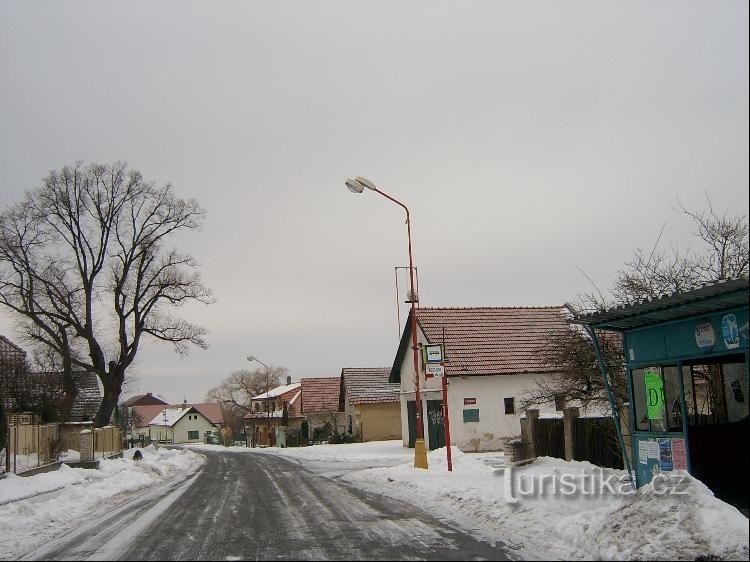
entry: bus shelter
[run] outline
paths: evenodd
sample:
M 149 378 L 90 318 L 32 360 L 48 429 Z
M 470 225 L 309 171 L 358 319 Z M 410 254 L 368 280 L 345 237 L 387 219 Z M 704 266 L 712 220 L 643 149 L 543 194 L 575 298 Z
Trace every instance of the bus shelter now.
M 748 279 L 740 278 L 707 285 L 694 290 L 577 317 L 576 322 L 586 325 L 593 335 L 598 330 L 616 331 L 622 334 L 626 366 L 630 413 L 632 461 L 637 487 L 649 483 L 656 474 L 683 469 L 702 481 L 720 498 L 746 510 L 748 506 L 748 434 L 750 429 L 748 407 Z

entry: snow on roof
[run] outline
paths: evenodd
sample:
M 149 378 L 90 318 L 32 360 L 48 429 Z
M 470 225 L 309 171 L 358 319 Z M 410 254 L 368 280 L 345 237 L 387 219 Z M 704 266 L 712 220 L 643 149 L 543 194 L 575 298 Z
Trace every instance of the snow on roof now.
M 167 408 L 162 410 L 150 421 L 148 425 L 155 425 L 172 427 L 186 414 L 189 412 L 194 412 L 199 413 L 197 410 L 191 407 L 183 408 L 182 406 L 177 408 Z
M 252 397 L 251 400 L 261 400 L 278 397 L 283 394 L 299 388 L 302 383 L 291 383 L 293 384 L 279 386 L 265 393 Z

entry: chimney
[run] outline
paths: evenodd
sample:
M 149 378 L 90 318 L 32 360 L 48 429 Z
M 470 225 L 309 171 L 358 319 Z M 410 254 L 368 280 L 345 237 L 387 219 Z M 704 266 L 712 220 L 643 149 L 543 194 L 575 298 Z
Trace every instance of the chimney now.
M 287 376 L 287 385 L 291 385 L 291 380 L 292 380 L 291 376 Z
M 152 394 L 151 392 L 147 392 L 146 395 L 147 396 L 151 396 Z

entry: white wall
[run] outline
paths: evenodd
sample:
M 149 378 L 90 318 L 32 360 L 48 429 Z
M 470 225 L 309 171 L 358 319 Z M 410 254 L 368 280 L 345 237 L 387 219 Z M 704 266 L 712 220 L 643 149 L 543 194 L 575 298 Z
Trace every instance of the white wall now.
M 526 390 L 534 388 L 537 381 L 550 375 L 519 374 L 515 375 L 505 375 L 462 377 L 448 378 L 448 402 L 450 422 L 451 442 L 463 451 L 477 451 L 500 450 L 509 438 L 520 436 L 520 417 L 525 413 L 520 410 L 520 401 L 526 394 Z M 479 409 L 479 422 L 464 422 L 463 409 Z M 504 398 L 515 398 L 515 414 L 505 414 Z M 548 404 L 537 407 L 542 412 L 555 412 L 554 404 Z M 476 399 L 476 404 L 464 405 L 464 399 Z

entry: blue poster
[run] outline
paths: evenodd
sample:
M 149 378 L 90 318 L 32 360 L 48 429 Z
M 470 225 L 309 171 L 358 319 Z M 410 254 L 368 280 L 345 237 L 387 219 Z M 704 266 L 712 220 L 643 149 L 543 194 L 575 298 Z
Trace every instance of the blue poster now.
M 661 471 L 673 471 L 672 442 L 671 438 L 663 438 L 658 440 L 659 446 L 659 463 Z

